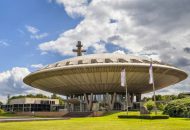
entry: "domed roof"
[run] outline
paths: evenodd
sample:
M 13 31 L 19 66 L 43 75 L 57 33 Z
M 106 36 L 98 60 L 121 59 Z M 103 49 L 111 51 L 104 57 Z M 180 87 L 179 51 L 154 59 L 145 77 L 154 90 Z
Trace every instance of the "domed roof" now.
M 150 65 L 151 60 L 145 57 L 141 57 L 132 55 L 121 54 L 117 53 L 104 53 L 102 54 L 93 54 L 81 56 L 79 56 L 67 59 L 51 64 L 48 65 L 42 68 L 41 70 L 54 68 L 56 67 L 60 67 L 76 65 L 89 64 L 110 63 L 149 63 Z M 153 60 L 153 64 L 168 65 L 158 61 Z
M 142 93 L 151 92 L 152 88 L 149 82 L 149 73 L 150 59 L 143 57 L 122 54 L 108 53 L 103 54 L 94 54 L 82 56 L 75 57 L 67 59 L 57 62 L 53 64 L 50 64 L 43 68 L 26 76 L 23 81 L 27 84 L 34 87 L 50 92 L 66 95 L 73 94 L 92 93 L 96 93 L 117 92 L 121 93 L 125 92 L 125 88 L 120 86 L 120 74 L 122 69 L 125 68 L 126 70 L 127 81 L 128 87 L 128 91 L 132 93 Z M 153 61 L 153 67 L 155 86 L 155 90 L 160 89 L 179 82 L 187 78 L 187 73 L 182 70 L 170 65 L 157 61 Z

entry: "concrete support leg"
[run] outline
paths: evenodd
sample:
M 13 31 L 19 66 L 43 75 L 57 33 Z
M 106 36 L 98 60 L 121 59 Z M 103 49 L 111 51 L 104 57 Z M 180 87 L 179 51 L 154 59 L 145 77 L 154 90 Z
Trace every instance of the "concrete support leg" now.
M 125 100 L 123 104 L 124 104 L 124 110 L 126 110 L 127 109 L 127 107 L 129 108 L 130 107 L 132 106 L 132 102 L 131 102 L 131 95 L 129 93 L 127 93 L 127 97 L 126 97 L 126 95 L 124 96 L 125 97 Z M 127 99 L 126 99 L 127 98 Z M 127 102 L 126 102 L 127 101 Z
M 64 103 L 64 107 L 68 112 L 69 110 L 69 106 L 68 102 L 66 102 Z
M 23 106 L 22 110 L 24 113 L 24 103 Z
M 74 109 L 74 104 L 71 104 L 71 110 L 73 113 Z
M 106 102 L 108 105 L 108 110 L 110 110 L 111 102 L 110 96 L 109 93 L 106 93 Z
M 82 106 L 82 100 L 80 100 L 80 112 L 82 112 L 83 111 Z
M 117 95 L 115 92 L 112 96 L 111 106 L 110 109 L 113 110 L 116 98 L 116 94 Z
M 106 93 L 107 103 L 109 107 L 108 109 L 111 110 L 113 110 L 114 105 L 116 98 L 116 93 L 112 94 L 114 95 L 109 95 L 109 93 Z
M 90 112 L 92 108 L 93 97 L 93 93 L 90 94 L 89 103 L 89 105 L 88 108 Z
M 136 102 L 140 102 L 141 100 L 141 93 L 137 93 L 139 94 L 136 94 Z
M 134 101 L 134 93 L 129 94 L 131 95 L 131 99 L 130 97 L 131 101 L 131 106 L 133 109 Z
M 87 94 L 84 94 L 85 100 L 86 105 L 87 103 L 87 107 L 88 111 L 91 111 L 92 107 L 93 96 L 93 92 L 92 94 L 91 92 L 90 97 L 89 99 Z

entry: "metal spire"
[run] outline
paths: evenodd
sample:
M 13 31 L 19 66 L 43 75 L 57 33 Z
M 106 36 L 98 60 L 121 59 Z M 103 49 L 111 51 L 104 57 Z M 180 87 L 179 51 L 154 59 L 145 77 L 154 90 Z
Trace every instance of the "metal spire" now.
M 83 45 L 82 46 L 81 41 L 78 41 L 77 46 L 76 44 L 77 49 L 73 49 L 73 52 L 77 52 L 77 56 L 82 56 L 82 52 L 86 52 L 87 51 L 82 49 Z

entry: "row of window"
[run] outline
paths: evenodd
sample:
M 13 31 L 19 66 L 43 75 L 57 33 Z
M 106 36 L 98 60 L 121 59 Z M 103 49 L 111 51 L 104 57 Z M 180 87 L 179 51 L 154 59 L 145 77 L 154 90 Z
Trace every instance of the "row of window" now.
M 51 101 L 47 100 L 48 101 L 45 100 L 40 102 L 42 103 L 40 104 L 55 104 L 55 101 Z
M 117 61 L 115 61 L 109 58 L 107 58 L 103 60 L 101 59 L 91 59 L 90 62 L 90 64 L 103 63 L 149 63 L 149 65 L 151 61 L 147 60 L 144 60 L 130 59 L 130 61 L 126 60 L 122 58 L 117 59 Z M 74 65 L 76 64 L 71 61 L 66 61 L 68 62 L 59 63 L 51 64 L 43 68 L 44 69 L 46 69 L 54 67 L 60 67 L 64 65 L 65 66 Z M 77 64 L 89 64 L 89 62 L 86 60 L 79 60 L 78 59 Z M 153 65 L 154 64 L 169 65 L 167 64 L 165 64 L 157 61 L 152 61 Z

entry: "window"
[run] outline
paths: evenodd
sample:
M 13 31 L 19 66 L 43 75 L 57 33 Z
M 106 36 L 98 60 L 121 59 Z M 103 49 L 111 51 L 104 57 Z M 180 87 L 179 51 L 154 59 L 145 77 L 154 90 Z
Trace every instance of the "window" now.
M 143 63 L 151 63 L 151 61 L 147 60 L 143 60 L 142 59 Z
M 129 61 L 127 61 L 121 58 L 119 58 L 118 61 L 119 62 L 124 63 Z
M 112 63 L 114 62 L 110 59 L 106 58 L 105 61 L 105 63 Z
M 78 63 L 79 64 L 83 64 L 83 60 L 79 60 Z
M 91 59 L 91 63 L 97 63 L 99 62 L 95 59 Z
M 67 60 L 66 65 L 72 65 L 74 64 L 70 61 L 68 61 Z
M 133 63 L 143 63 L 139 60 L 135 59 L 131 59 L 129 60 Z

